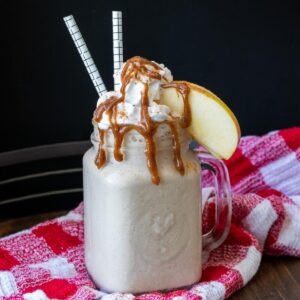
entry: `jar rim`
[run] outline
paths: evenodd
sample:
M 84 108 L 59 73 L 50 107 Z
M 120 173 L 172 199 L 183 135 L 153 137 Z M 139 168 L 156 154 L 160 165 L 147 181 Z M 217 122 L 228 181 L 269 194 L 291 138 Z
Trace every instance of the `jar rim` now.
M 156 148 L 173 148 L 173 140 L 169 126 L 166 124 L 161 124 L 158 129 L 154 136 L 154 141 L 156 145 Z M 143 136 L 139 132 L 132 128 L 125 136 L 121 148 L 122 149 L 145 148 L 145 140 Z M 105 131 L 105 142 L 103 146 L 104 148 L 109 150 L 114 148 L 114 136 L 110 128 Z M 190 142 L 192 138 L 188 133 L 186 129 L 177 126 L 178 133 L 180 144 L 186 144 Z M 99 143 L 99 134 L 98 127 L 94 125 L 94 130 L 91 135 L 91 141 L 93 145 L 98 147 Z

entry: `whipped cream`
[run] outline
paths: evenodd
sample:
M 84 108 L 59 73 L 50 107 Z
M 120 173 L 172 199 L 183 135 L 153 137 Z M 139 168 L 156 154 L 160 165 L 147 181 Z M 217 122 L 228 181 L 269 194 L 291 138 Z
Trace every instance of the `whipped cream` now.
M 148 97 L 149 105 L 148 109 L 149 115 L 154 122 L 162 122 L 171 119 L 170 110 L 168 106 L 159 104 L 161 85 L 163 83 L 167 83 L 172 81 L 173 77 L 169 69 L 162 64 L 154 63 L 161 67 L 159 71 L 158 71 L 162 78 L 162 80 L 154 79 L 140 73 L 139 72 L 135 78 L 131 78 L 125 89 L 124 102 L 119 103 L 117 106 L 117 113 L 116 120 L 117 124 L 138 124 L 140 120 L 142 101 L 142 97 L 145 87 L 144 83 L 148 83 Z M 120 91 L 110 91 L 101 96 L 97 102 L 97 106 L 113 96 L 117 97 L 121 97 Z M 103 130 L 107 130 L 110 126 L 108 114 L 104 112 L 101 120 L 98 124 L 98 127 Z M 149 72 L 154 71 L 154 67 L 150 64 L 146 64 L 145 67 Z M 113 77 L 120 77 L 125 64 L 123 64 L 121 70 L 115 73 Z M 130 68 L 126 71 L 130 73 Z

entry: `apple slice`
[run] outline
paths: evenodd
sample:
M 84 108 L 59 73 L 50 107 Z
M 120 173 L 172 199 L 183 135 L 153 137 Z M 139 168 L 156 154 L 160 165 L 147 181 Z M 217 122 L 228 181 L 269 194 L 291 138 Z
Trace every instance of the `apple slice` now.
M 187 129 L 196 141 L 216 157 L 222 159 L 229 159 L 237 147 L 240 137 L 240 128 L 237 120 L 233 113 L 223 101 L 210 91 L 202 87 L 192 83 L 183 81 L 174 81 L 173 84 L 186 84 L 190 89 L 188 96 L 188 102 L 190 106 L 191 114 L 191 121 L 190 125 Z M 183 96 L 179 93 L 175 87 L 162 88 L 161 94 L 160 103 L 169 106 L 172 111 L 182 116 L 184 111 L 184 105 Z

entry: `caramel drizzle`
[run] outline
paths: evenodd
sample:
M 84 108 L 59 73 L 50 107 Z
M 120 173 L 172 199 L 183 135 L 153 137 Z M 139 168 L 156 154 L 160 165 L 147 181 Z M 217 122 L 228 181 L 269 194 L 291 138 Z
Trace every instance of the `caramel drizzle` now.
M 103 148 L 105 135 L 105 131 L 98 128 L 99 134 L 99 138 L 100 140 L 97 154 L 95 159 L 95 163 L 98 169 L 102 167 L 105 164 L 106 160 L 106 154 Z
M 153 122 L 149 114 L 148 109 L 149 105 L 148 92 L 149 87 L 148 83 L 143 83 L 145 88 L 142 95 L 141 114 L 141 119 L 138 125 L 130 124 L 117 124 L 116 120 L 117 116 L 117 107 L 118 103 L 124 102 L 125 96 L 125 90 L 131 79 L 134 78 L 142 82 L 138 76 L 140 74 L 155 79 L 160 80 L 164 79 L 158 72 L 162 67 L 144 58 L 136 56 L 128 60 L 121 73 L 121 97 L 112 96 L 104 102 L 99 104 L 94 113 L 94 121 L 97 123 L 101 122 L 104 111 L 109 115 L 110 128 L 114 136 L 114 156 L 117 161 L 123 161 L 123 156 L 121 149 L 122 144 L 125 134 L 132 130 L 135 130 L 144 137 L 146 145 L 145 153 L 146 155 L 148 168 L 151 175 L 152 182 L 157 185 L 160 183 L 156 159 L 156 151 L 154 137 L 158 127 L 162 124 L 168 124 L 171 131 L 173 143 L 174 163 L 176 168 L 181 175 L 184 175 L 184 167 L 181 156 L 179 138 L 176 126 L 175 120 L 166 121 L 159 123 Z M 173 83 L 165 84 L 161 87 L 166 88 L 175 87 L 178 92 L 183 96 L 184 106 L 184 116 L 181 125 L 184 128 L 190 125 L 191 115 L 188 100 L 189 87 L 183 83 L 171 82 Z M 104 144 L 105 132 L 104 130 L 99 129 L 99 135 L 100 139 L 98 151 L 95 161 L 96 166 L 100 168 L 104 166 L 106 162 L 106 155 L 103 148 Z M 148 70 L 145 65 L 151 65 L 154 70 Z

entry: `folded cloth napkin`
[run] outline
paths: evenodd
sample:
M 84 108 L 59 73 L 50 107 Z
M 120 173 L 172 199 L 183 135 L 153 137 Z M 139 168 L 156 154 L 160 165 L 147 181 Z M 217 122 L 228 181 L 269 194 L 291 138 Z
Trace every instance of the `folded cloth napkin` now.
M 200 282 L 187 289 L 163 293 L 158 292 L 135 296 L 128 294 L 106 294 L 97 290 L 87 273 L 84 262 L 83 243 L 83 208 L 82 204 L 65 216 L 41 224 L 31 229 L 0 239 L 0 299 L 24 299 L 28 300 L 65 299 L 114 299 L 159 300 L 175 298 L 180 299 L 205 299 L 214 300 L 227 298 L 233 293 L 244 286 L 258 270 L 263 252 L 270 255 L 283 255 L 300 256 L 300 127 L 272 132 L 262 137 L 250 136 L 242 138 L 239 147 L 231 159 L 226 162 L 230 175 L 233 193 L 233 219 L 228 238 L 220 247 L 210 252 L 203 259 L 203 274 Z M 209 228 L 215 204 L 208 199 L 204 209 L 204 231 Z M 210 182 L 208 177 L 206 183 Z

